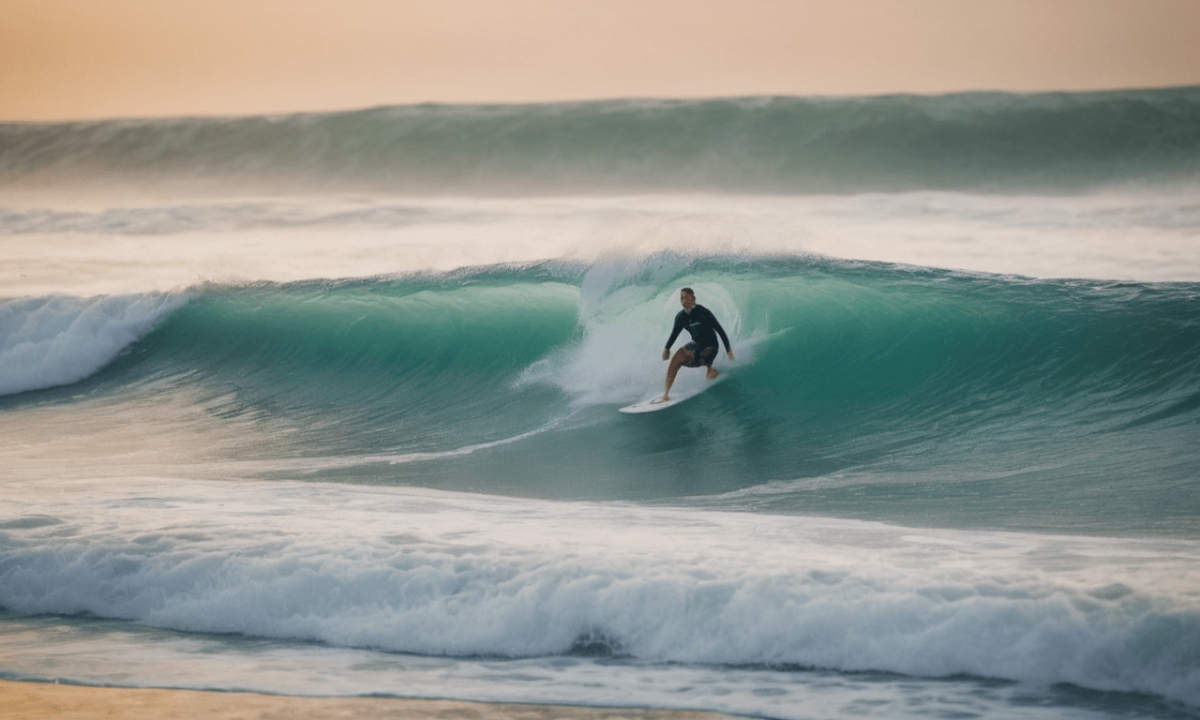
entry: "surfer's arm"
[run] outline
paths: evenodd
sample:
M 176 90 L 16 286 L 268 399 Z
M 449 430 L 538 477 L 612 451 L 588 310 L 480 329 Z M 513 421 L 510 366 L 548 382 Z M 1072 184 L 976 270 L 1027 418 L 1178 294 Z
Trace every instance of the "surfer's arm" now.
M 732 360 L 733 358 L 733 352 L 731 348 L 729 340 L 724 330 L 719 322 L 714 315 L 710 311 L 709 316 L 712 320 L 713 327 L 719 336 L 723 343 L 728 357 Z
M 673 328 L 664 348 L 664 353 L 667 353 L 683 329 L 685 320 L 682 314 L 676 316 Z

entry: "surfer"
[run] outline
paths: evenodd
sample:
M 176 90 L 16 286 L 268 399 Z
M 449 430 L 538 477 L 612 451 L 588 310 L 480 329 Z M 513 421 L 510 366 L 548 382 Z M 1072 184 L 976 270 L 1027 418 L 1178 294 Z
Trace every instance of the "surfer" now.
M 727 336 L 716 317 L 705 307 L 696 303 L 694 291 L 688 286 L 680 290 L 680 303 L 683 309 L 676 315 L 672 331 L 662 354 L 663 361 L 671 360 L 666 374 L 664 394 L 658 402 L 670 401 L 669 393 L 680 367 L 706 367 L 706 379 L 713 380 L 720 372 L 711 367 L 718 351 L 717 335 L 723 343 L 729 360 L 735 359 Z M 685 328 L 693 340 L 681 348 L 671 357 L 670 348 L 680 333 Z

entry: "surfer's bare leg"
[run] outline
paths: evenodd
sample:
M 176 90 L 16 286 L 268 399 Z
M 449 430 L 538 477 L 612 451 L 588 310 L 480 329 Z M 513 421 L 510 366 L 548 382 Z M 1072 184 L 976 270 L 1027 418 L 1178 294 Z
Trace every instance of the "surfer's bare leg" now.
M 716 355 L 717 349 L 715 348 L 707 348 L 701 352 L 701 360 L 706 366 L 706 378 L 709 380 L 713 380 L 719 375 L 719 371 L 712 367 L 712 362 Z
M 666 375 L 664 393 L 661 400 L 665 402 L 669 400 L 669 392 L 674 382 L 680 367 L 691 364 L 694 359 L 692 352 L 684 346 L 678 350 L 671 359 Z
M 719 371 L 712 368 L 710 360 L 707 366 L 706 376 L 708 380 L 714 380 L 720 373 Z M 736 359 L 732 350 L 727 350 L 726 355 L 731 362 Z M 713 352 L 714 358 L 716 353 L 716 349 L 714 347 Z

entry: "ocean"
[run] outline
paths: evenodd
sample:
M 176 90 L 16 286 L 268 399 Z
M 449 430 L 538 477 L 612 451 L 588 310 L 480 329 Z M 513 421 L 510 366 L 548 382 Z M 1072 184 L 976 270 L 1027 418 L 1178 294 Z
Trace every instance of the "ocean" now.
M 768 718 L 1200 718 L 1200 88 L 1095 93 L 611 101 L 532 105 L 387 107 L 327 114 L 0 125 L 0 679 L 100 685 L 692 709 Z M 685 368 L 675 386 L 688 400 L 655 414 L 624 415 L 617 409 L 662 391 L 662 353 L 683 285 L 722 321 L 736 358 L 718 355 L 716 381 Z

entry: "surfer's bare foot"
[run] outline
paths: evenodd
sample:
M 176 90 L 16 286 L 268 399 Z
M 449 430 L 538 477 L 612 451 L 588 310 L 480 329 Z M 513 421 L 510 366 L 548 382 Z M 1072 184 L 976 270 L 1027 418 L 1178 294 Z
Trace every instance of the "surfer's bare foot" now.
M 658 404 L 666 402 L 669 402 L 670 399 L 668 395 L 664 394 L 661 398 L 657 398 L 650 401 L 650 404 Z
M 715 379 L 719 375 L 719 371 L 710 367 L 706 372 L 706 376 L 708 380 Z

